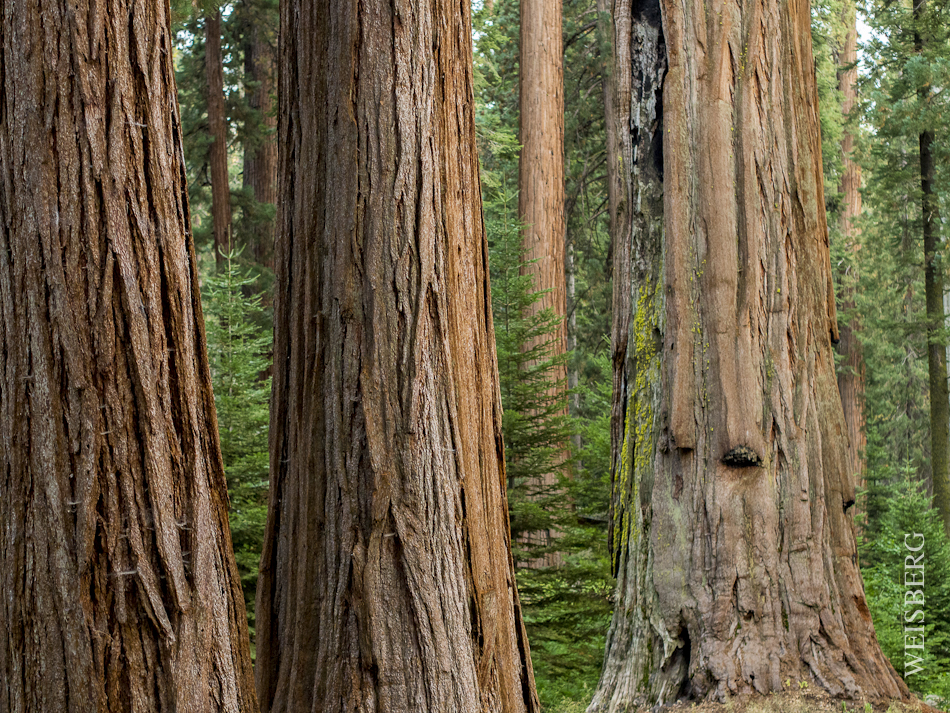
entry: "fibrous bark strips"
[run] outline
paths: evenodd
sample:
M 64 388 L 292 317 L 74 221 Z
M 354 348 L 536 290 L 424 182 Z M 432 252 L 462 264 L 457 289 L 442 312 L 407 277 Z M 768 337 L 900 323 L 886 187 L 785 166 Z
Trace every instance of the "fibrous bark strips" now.
M 509 549 L 500 402 L 475 145 L 470 14 L 447 0 L 383 2 L 285 0 L 281 7 L 280 200 L 276 251 L 275 356 L 271 437 L 271 493 L 257 605 L 257 677 L 262 706 L 267 711 L 474 711 L 533 712 L 539 710 Z
M 637 4 L 613 0 L 615 59 L 611 122 L 615 241 L 613 552 L 618 573 L 616 613 L 608 637 L 605 669 L 591 711 L 621 711 L 636 703 L 666 703 L 683 695 L 723 700 L 728 695 L 775 691 L 804 680 L 839 696 L 881 698 L 907 696 L 907 690 L 883 656 L 875 638 L 858 569 L 851 507 L 854 495 L 831 343 L 837 337 L 824 203 L 808 2 L 755 0 L 738 4 L 706 0 L 664 0 Z
M 226 484 L 218 440 L 188 210 L 167 3 L 2 0 L 0 8 L 0 488 L 0 711 L 255 711 L 256 705 L 243 599 L 228 530 Z

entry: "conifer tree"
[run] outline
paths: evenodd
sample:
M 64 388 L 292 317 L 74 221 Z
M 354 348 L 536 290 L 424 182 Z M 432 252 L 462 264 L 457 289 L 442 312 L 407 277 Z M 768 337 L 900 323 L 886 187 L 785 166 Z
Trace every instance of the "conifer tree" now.
M 269 398 L 271 385 L 270 378 L 260 377 L 269 371 L 272 339 L 262 304 L 262 296 L 253 292 L 256 280 L 250 270 L 239 266 L 236 253 L 227 254 L 223 268 L 205 275 L 203 289 L 209 359 L 214 390 L 221 446 L 229 495 L 229 518 L 235 555 L 245 599 L 252 642 L 254 638 L 254 611 L 258 574 L 267 511 Z
M 911 689 L 922 697 L 932 695 L 943 699 L 943 707 L 950 706 L 950 541 L 945 534 L 940 513 L 930 507 L 930 500 L 913 465 L 906 462 L 898 465 L 899 473 L 890 486 L 886 506 L 873 538 L 866 541 L 861 554 L 874 562 L 863 571 L 870 610 L 883 651 Z M 922 585 L 908 587 L 907 581 Z
M 940 220 L 940 205 L 946 202 L 945 168 L 948 154 L 946 137 L 936 135 L 935 130 L 948 125 L 950 109 L 945 91 L 934 91 L 934 87 L 946 87 L 950 81 L 950 50 L 948 44 L 947 2 L 908 3 L 873 2 L 869 19 L 875 31 L 867 45 L 871 63 L 865 85 L 867 96 L 867 114 L 877 134 L 873 152 L 878 166 L 870 184 L 889 185 L 889 196 L 879 192 L 870 229 L 899 224 L 906 228 L 901 234 L 907 247 L 923 255 L 918 267 L 924 276 L 923 294 L 925 311 L 918 329 L 926 336 L 928 367 L 930 421 L 929 486 L 934 503 L 950 533 L 950 404 L 948 400 L 946 351 L 947 337 L 944 312 L 945 228 Z

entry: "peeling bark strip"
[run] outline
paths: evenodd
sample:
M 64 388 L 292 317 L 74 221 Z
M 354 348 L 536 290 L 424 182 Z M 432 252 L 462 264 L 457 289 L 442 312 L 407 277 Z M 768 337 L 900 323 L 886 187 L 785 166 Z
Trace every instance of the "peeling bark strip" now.
M 784 680 L 807 680 L 838 696 L 901 697 L 909 693 L 881 653 L 874 634 L 857 565 L 851 505 L 855 499 L 831 345 L 836 327 L 824 206 L 808 2 L 753 0 L 736 5 L 716 0 L 655 0 L 633 5 L 627 0 L 613 0 L 614 50 L 611 129 L 615 242 L 613 550 L 618 574 L 617 606 L 608 638 L 604 672 L 590 711 L 621 711 L 638 704 L 666 703 L 682 696 L 723 700 L 728 695 L 782 690 Z
M 0 711 L 255 711 L 256 706 L 243 599 L 228 530 L 226 486 L 219 446 L 189 220 L 167 3 L 0 0 L 0 493 Z
M 264 711 L 481 711 L 531 713 L 539 710 L 510 556 L 499 392 L 476 155 L 469 4 L 446 1 L 284 0 L 281 6 L 279 223 L 276 249 L 275 366 L 272 407 L 270 507 L 257 595 L 258 688 Z

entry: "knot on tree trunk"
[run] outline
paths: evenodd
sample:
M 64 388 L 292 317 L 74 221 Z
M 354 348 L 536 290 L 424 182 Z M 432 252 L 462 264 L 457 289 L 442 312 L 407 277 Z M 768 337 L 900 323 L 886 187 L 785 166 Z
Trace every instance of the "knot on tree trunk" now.
M 721 459 L 722 463 L 728 466 L 741 468 L 748 467 L 758 467 L 762 465 L 762 460 L 755 450 L 748 446 L 744 445 L 738 445 L 729 450 Z

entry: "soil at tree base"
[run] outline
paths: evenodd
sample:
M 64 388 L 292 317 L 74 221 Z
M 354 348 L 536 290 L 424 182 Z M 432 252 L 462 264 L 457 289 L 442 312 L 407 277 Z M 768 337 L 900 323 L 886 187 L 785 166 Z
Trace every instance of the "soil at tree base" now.
M 700 703 L 684 701 L 671 705 L 637 709 L 637 713 L 826 713 L 908 713 L 941 713 L 938 709 L 914 698 L 911 702 L 889 701 L 866 702 L 862 700 L 854 701 L 844 701 L 809 687 L 802 690 L 792 690 L 763 697 L 755 696 L 733 698 L 725 703 L 704 702 Z M 797 688 L 801 684 L 790 682 L 790 687 Z

